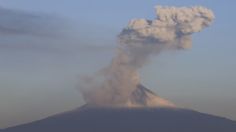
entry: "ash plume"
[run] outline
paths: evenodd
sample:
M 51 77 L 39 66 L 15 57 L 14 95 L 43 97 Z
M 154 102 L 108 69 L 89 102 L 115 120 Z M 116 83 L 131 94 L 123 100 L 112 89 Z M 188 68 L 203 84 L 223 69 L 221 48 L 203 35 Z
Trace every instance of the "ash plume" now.
M 140 83 L 139 79 L 138 70 L 144 66 L 148 61 L 151 55 L 157 55 L 161 52 L 167 50 L 172 50 L 187 49 L 191 47 L 191 35 L 196 32 L 200 31 L 211 24 L 214 18 L 214 15 L 212 11 L 204 7 L 199 6 L 191 7 L 172 7 L 156 6 L 156 19 L 152 20 L 142 19 L 134 19 L 130 21 L 127 27 L 122 30 L 118 37 L 119 41 L 119 46 L 118 44 L 116 55 L 109 66 L 103 69 L 93 76 L 82 77 L 80 84 L 81 90 L 83 94 L 85 100 L 87 104 L 106 105 L 114 105 L 121 106 L 127 103 L 131 94 L 135 91 Z

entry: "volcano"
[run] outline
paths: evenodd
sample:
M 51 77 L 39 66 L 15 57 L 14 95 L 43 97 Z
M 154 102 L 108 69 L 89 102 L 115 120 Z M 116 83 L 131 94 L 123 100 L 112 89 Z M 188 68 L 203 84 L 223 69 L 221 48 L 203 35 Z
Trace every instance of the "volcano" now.
M 98 107 L 118 107 L 138 108 L 147 107 L 151 108 L 162 107 L 175 107 L 175 105 L 171 102 L 167 100 L 160 97 L 156 94 L 142 85 L 143 84 L 138 84 L 136 88 L 132 93 L 128 99 L 127 101 L 117 104 L 101 105 L 101 103 Z M 88 104 L 85 106 L 90 107 L 97 107 L 95 104 Z
M 236 132 L 236 122 L 228 119 L 198 112 L 193 110 L 183 109 L 175 107 L 173 103 L 161 98 L 151 91 L 146 88 L 142 85 L 138 85 L 137 89 L 133 92 L 126 104 L 123 105 L 123 107 L 113 107 L 93 106 L 88 104 L 71 111 L 52 116 L 44 119 L 26 124 L 13 127 L 0 131 L 2 132 L 134 132 L 193 132 Z
M 136 89 L 131 95 L 129 99 L 126 104 L 126 106 L 131 107 L 155 107 L 153 108 L 158 107 L 175 107 L 175 105 L 171 102 L 167 100 L 160 97 L 150 90 L 146 88 L 141 84 L 139 84 Z

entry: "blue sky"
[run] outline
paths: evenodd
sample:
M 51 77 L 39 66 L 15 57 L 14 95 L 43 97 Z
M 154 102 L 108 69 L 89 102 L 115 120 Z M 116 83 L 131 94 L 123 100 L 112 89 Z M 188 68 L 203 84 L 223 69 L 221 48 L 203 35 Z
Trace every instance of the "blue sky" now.
M 235 59 L 236 53 L 235 37 L 236 32 L 235 28 L 236 18 L 234 14 L 236 1 L 232 0 L 225 1 L 205 0 L 183 0 L 179 1 L 175 0 L 152 0 L 148 1 L 140 0 L 121 0 L 117 1 L 105 0 L 94 1 L 84 0 L 42 0 L 38 1 L 26 0 L 0 0 L 0 7 L 15 10 L 21 10 L 29 13 L 53 16 L 57 16 L 67 21 L 69 25 L 65 32 L 67 37 L 63 38 L 53 39 L 48 38 L 44 39 L 31 36 L 4 35 L 0 37 L 0 122 L 0 127 L 4 127 L 29 121 L 45 117 L 49 115 L 72 109 L 82 105 L 83 101 L 80 94 L 76 88 L 78 75 L 91 73 L 108 64 L 113 55 L 114 49 L 116 42 L 116 36 L 128 22 L 131 18 L 146 18 L 151 19 L 155 18 L 154 6 L 158 5 L 185 6 L 201 5 L 212 9 L 215 14 L 216 18 L 213 25 L 199 33 L 193 34 L 193 48 L 189 50 L 164 53 L 157 57 L 153 57 L 151 63 L 141 70 L 142 81 L 145 85 L 159 94 L 180 106 L 230 118 L 236 120 L 236 105 L 235 101 L 236 86 L 235 82 L 236 74 L 236 63 Z

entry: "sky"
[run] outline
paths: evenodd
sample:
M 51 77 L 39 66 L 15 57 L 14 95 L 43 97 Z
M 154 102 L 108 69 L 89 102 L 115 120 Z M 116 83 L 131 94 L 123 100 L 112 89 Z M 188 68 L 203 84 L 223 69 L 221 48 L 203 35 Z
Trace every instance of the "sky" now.
M 162 97 L 170 100 L 178 106 L 193 109 L 202 112 L 221 116 L 236 120 L 236 85 L 235 80 L 236 76 L 235 45 L 236 30 L 234 29 L 236 21 L 236 17 L 234 14 L 236 1 L 232 0 L 223 1 L 207 0 L 183 0 L 179 1 L 173 0 L 121 0 L 117 1 L 105 0 L 94 1 L 84 0 L 42 0 L 38 1 L 26 0 L 0 0 L 0 8 L 9 9 L 25 15 L 12 23 L 12 27 L 19 25 L 19 20 L 31 18 L 30 14 L 35 14 L 41 17 L 34 18 L 36 22 L 25 34 L 4 33 L 0 33 L 0 122 L 0 128 L 2 128 L 43 118 L 58 113 L 76 108 L 84 104 L 81 94 L 77 88 L 79 76 L 93 73 L 108 64 L 114 54 L 115 48 L 117 41 L 117 36 L 132 18 L 140 18 L 155 19 L 154 7 L 158 5 L 181 6 L 189 6 L 200 5 L 212 9 L 215 15 L 215 20 L 212 25 L 201 32 L 193 34 L 193 47 L 188 50 L 161 53 L 163 54 L 151 58 L 151 62 L 140 70 L 142 83 Z M 5 20 L 5 17 L 0 17 L 0 23 Z M 47 34 L 40 34 L 46 30 Z M 45 22 L 50 25 L 40 24 Z M 57 36 L 49 36 L 52 34 Z

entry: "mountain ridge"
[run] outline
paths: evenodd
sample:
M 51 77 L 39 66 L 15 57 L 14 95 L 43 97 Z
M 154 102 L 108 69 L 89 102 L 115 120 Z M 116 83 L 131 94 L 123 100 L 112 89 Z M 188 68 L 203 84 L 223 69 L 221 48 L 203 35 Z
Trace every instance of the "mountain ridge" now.
M 154 132 L 158 130 L 162 132 L 183 132 L 187 131 L 196 132 L 236 132 L 236 122 L 225 118 L 202 113 L 192 110 L 177 108 L 107 108 L 103 107 L 97 108 L 93 108 L 84 106 L 74 110 L 46 118 L 45 119 L 22 125 L 5 129 L 3 132 L 49 132 L 53 131 L 60 132 L 68 132 L 66 131 L 74 132 L 79 131 L 88 132 L 92 132 L 96 131 L 100 132 L 129 132 L 133 130 L 137 132 L 147 132 L 145 131 Z
M 125 132 L 129 132 L 133 131 L 138 132 L 158 132 L 156 131 L 164 132 L 236 132 L 236 121 L 231 120 L 226 118 L 203 113 L 188 109 L 179 108 L 167 100 L 160 97 L 147 88 L 140 84 L 134 92 L 130 96 L 127 102 L 121 105 L 114 105 L 106 106 L 100 105 L 86 104 L 76 109 L 51 116 L 37 121 L 8 128 L 1 131 L 0 132 L 59 132 Z

